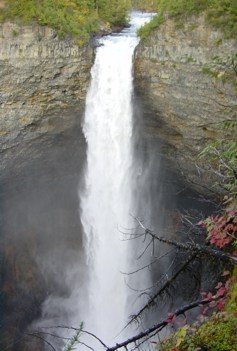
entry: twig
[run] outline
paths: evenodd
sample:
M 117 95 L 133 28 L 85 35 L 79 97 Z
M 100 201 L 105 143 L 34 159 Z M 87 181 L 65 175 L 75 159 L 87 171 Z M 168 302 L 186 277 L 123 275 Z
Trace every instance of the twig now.
M 168 325 L 171 321 L 169 318 L 166 319 L 156 324 L 152 327 L 147 329 L 143 332 L 141 332 L 138 334 L 130 338 L 123 342 L 119 343 L 118 343 L 114 346 L 106 349 L 106 351 L 114 351 L 124 347 L 130 344 L 135 343 L 139 340 L 143 339 L 145 337 L 149 336 L 154 335 Z M 223 296 L 213 296 L 212 298 L 208 299 L 199 300 L 185 306 L 177 310 L 173 313 L 173 316 L 176 317 L 180 315 L 182 315 L 186 312 L 196 307 L 205 305 L 211 302 L 211 301 L 215 301 L 221 298 Z
M 57 351 L 55 347 L 49 342 L 45 339 L 37 334 L 31 333 L 25 333 L 26 335 L 34 337 L 39 339 L 43 341 L 47 344 L 55 351 Z
M 195 243 L 196 244 L 179 242 L 172 240 L 170 240 L 153 233 L 152 231 L 144 227 L 144 226 L 136 217 L 136 219 L 140 225 L 145 231 L 145 233 L 150 235 L 151 236 L 155 239 L 159 241 L 185 250 L 190 251 L 194 253 L 202 255 L 206 255 L 217 258 L 223 261 L 233 263 L 231 264 L 237 265 L 237 257 L 235 257 L 229 254 L 217 249 L 213 249 L 209 247 Z
M 40 328 L 45 329 L 65 329 L 78 331 L 81 330 L 81 333 L 84 333 L 91 336 L 97 340 L 104 348 L 108 348 L 108 346 L 98 337 L 92 333 L 87 331 L 80 328 L 78 328 L 70 326 L 65 326 L 57 325 L 59 326 L 42 327 Z
M 169 287 L 172 283 L 182 272 L 196 256 L 196 254 L 194 254 L 190 256 L 180 268 L 164 285 L 153 295 L 142 309 L 135 315 L 132 318 L 126 326 L 125 328 L 139 318 L 145 310 L 149 309 L 152 305 L 153 307 L 154 302 L 165 290 L 169 288 Z

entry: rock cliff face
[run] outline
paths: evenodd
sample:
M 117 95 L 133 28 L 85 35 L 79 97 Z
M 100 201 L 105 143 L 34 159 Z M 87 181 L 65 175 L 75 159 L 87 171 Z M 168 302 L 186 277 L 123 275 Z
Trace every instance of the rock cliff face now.
M 236 98 L 231 87 L 217 85 L 216 81 L 203 73 L 203 65 L 213 65 L 213 57 L 218 56 L 225 58 L 236 52 L 237 44 L 235 40 L 221 41 L 221 33 L 213 30 L 207 26 L 203 18 L 194 18 L 178 29 L 174 21 L 168 20 L 152 33 L 149 38 L 137 47 L 135 55 L 135 81 L 136 95 L 141 104 L 144 114 L 144 129 L 147 137 L 153 141 L 158 136 L 163 142 L 164 152 L 168 158 L 175 160 L 176 164 L 188 178 L 198 184 L 205 185 L 210 188 L 213 184 L 212 174 L 205 165 L 200 165 L 201 169 L 196 168 L 197 156 L 207 142 L 223 136 L 223 126 L 220 122 L 224 121 L 228 116 L 223 106 L 232 104 Z
M 82 170 L 85 156 L 85 143 L 81 128 L 81 123 L 90 76 L 90 71 L 94 58 L 93 49 L 89 46 L 79 48 L 70 39 L 60 40 L 52 29 L 35 26 L 21 27 L 15 24 L 7 23 L 0 26 L 0 126 L 0 262 L 0 331 L 1 335 L 0 346 L 1 350 L 42 350 L 43 343 L 37 346 L 34 339 L 25 340 L 22 336 L 25 329 L 34 319 L 39 318 L 41 311 L 41 303 L 50 295 L 68 294 L 67 275 L 67 266 L 80 267 L 82 258 L 81 252 L 80 223 L 78 212 L 78 191 L 79 175 Z M 66 252 L 71 254 L 65 258 Z M 56 277 L 60 277 L 60 282 Z
M 0 78 L 1 82 L 0 93 L 0 149 L 2 161 L 0 171 L 9 166 L 10 157 L 7 151 L 17 146 L 23 147 L 24 142 L 41 138 L 45 133 L 56 134 L 71 127 L 78 122 L 84 106 L 84 102 L 90 76 L 90 71 L 93 61 L 93 49 L 89 46 L 79 48 L 70 40 L 60 40 L 54 30 L 46 27 L 32 26 L 23 27 L 10 23 L 6 23 L 0 26 Z

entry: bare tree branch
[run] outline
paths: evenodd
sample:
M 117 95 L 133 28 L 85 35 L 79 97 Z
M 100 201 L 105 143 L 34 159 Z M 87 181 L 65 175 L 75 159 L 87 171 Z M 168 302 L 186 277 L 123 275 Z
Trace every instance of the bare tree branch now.
M 107 348 L 106 351 L 113 351 L 117 350 L 121 348 L 124 348 L 130 344 L 133 344 L 142 339 L 148 336 L 148 340 L 152 335 L 154 335 L 160 331 L 170 323 L 172 321 L 168 318 L 156 324 L 152 327 L 145 330 L 121 343 L 117 343 L 115 346 Z M 186 312 L 199 306 L 203 306 L 210 303 L 211 301 L 215 301 L 221 298 L 223 296 L 213 296 L 212 298 L 208 299 L 199 300 L 184 306 L 181 308 L 176 310 L 173 314 L 174 318 L 180 315 L 184 315 L 185 313 Z
M 64 337 L 56 334 L 45 332 L 38 330 L 29 330 L 29 333 L 32 335 L 38 335 L 42 334 L 47 336 L 51 336 L 55 338 L 58 338 L 64 340 L 71 340 L 71 338 L 69 337 Z
M 132 275 L 138 273 L 138 272 L 143 270 L 147 268 L 150 268 L 153 264 L 157 263 L 157 261 L 167 256 L 175 250 L 173 249 L 163 254 L 158 257 L 156 257 L 153 255 L 155 258 L 155 260 L 151 261 L 149 264 L 145 265 L 140 268 L 137 269 L 137 270 L 126 273 L 127 272 L 121 272 L 121 274 L 129 276 L 130 275 Z
M 145 227 L 144 226 L 141 221 L 137 218 L 136 219 L 141 227 L 145 232 L 144 235 L 148 235 L 147 234 L 151 236 L 155 239 L 159 241 L 179 248 L 188 251 L 201 255 L 207 255 L 211 257 L 217 258 L 223 261 L 228 262 L 232 264 L 237 265 L 237 257 L 235 257 L 229 254 L 217 249 L 213 249 L 209 247 L 195 243 L 196 244 L 190 243 L 184 243 L 168 239 L 165 238 L 153 233 L 152 231 Z
M 92 347 L 83 342 L 79 341 L 78 343 L 84 346 L 93 351 L 95 351 Z
M 126 326 L 125 328 L 139 318 L 143 313 L 146 310 L 153 306 L 155 301 L 165 290 L 169 288 L 174 281 L 184 270 L 190 263 L 192 261 L 193 261 L 196 256 L 195 252 L 194 254 L 192 254 L 178 270 L 157 292 L 153 295 L 145 305 L 136 315 L 132 316 L 132 318 Z
M 31 336 L 39 339 L 43 341 L 48 345 L 50 346 L 50 347 L 53 351 L 57 351 L 55 347 L 48 341 L 44 338 L 37 334 L 33 333 L 25 333 L 25 335 Z
M 101 339 L 92 333 L 83 329 L 78 328 L 70 326 L 63 326 L 59 325 L 57 326 L 41 327 L 43 329 L 64 329 L 77 331 L 81 330 L 81 333 L 83 333 L 91 336 L 97 340 L 103 347 L 107 349 L 108 347 Z

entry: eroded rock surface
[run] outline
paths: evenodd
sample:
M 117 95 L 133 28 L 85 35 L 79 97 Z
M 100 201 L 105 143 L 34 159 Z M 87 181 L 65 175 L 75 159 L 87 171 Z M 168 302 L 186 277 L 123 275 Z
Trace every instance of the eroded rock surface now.
M 202 71 L 205 64 L 212 68 L 214 56 L 225 58 L 236 53 L 237 45 L 236 40 L 222 40 L 222 34 L 208 27 L 203 18 L 193 18 L 180 28 L 172 21 L 168 20 L 150 35 L 148 39 L 140 43 L 136 50 L 135 59 L 135 84 L 137 98 L 140 102 L 145 116 L 144 121 L 144 131 L 149 139 L 153 140 L 158 137 L 164 141 L 164 153 L 176 162 L 176 166 L 194 183 L 211 188 L 213 184 L 213 176 L 206 164 L 201 164 L 197 160 L 197 156 L 208 141 L 223 137 L 223 122 L 230 117 L 222 106 L 236 103 L 236 96 L 231 86 L 218 85 L 216 81 Z M 207 189 L 198 188 L 202 191 Z
M 93 50 L 89 45 L 81 48 L 74 44 L 71 39 L 60 40 L 55 31 L 47 27 L 31 26 L 23 27 L 10 23 L 6 23 L 0 26 L 0 78 L 1 82 L 0 93 L 0 139 L 1 165 L 2 177 L 4 173 L 4 169 L 8 167 L 15 155 L 20 152 L 16 147 L 22 148 L 24 144 L 40 138 L 46 134 L 56 134 L 73 126 L 81 117 L 84 106 L 84 102 L 90 78 L 90 71 L 94 57 Z M 15 149 L 8 154 L 7 150 L 15 148 Z M 26 147 L 23 153 L 28 151 Z

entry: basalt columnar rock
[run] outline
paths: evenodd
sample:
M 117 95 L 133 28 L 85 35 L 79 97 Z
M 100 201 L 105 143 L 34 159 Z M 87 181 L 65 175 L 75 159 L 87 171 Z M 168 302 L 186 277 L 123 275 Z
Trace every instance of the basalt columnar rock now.
M 144 131 L 149 139 L 154 140 L 158 137 L 164 142 L 164 154 L 175 161 L 177 167 L 194 183 L 212 188 L 213 182 L 213 174 L 208 169 L 208 165 L 197 161 L 197 157 L 207 142 L 224 136 L 222 122 L 230 117 L 226 112 L 224 105 L 236 104 L 236 94 L 231 86 L 218 84 L 216 80 L 203 72 L 203 66 L 213 67 L 213 57 L 219 56 L 225 58 L 236 53 L 237 45 L 236 40 L 222 40 L 222 33 L 216 31 L 208 26 L 204 17 L 190 19 L 181 25 L 168 19 L 145 40 L 138 45 L 135 55 L 135 83 L 136 95 L 144 112 Z M 200 187 L 200 191 L 207 189 Z

